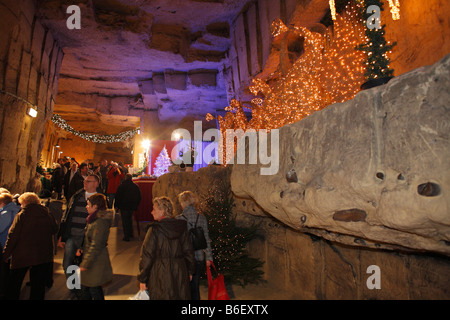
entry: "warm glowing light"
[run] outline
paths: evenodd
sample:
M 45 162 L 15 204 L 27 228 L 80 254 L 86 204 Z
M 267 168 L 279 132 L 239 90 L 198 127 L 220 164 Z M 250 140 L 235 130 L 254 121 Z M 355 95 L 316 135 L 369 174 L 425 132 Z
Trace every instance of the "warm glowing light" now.
M 146 150 L 148 150 L 149 149 L 151 145 L 151 141 L 148 139 L 146 139 L 142 141 L 142 147 Z
M 400 4 L 399 0 L 389 0 L 389 4 L 390 10 L 392 17 L 393 20 L 399 20 L 400 18 Z
M 29 116 L 33 117 L 34 119 L 37 115 L 37 110 L 35 108 L 31 107 L 29 107 L 27 112 Z
M 332 18 L 334 20 L 336 20 L 336 12 L 335 1 L 333 0 L 329 0 L 330 9 Z

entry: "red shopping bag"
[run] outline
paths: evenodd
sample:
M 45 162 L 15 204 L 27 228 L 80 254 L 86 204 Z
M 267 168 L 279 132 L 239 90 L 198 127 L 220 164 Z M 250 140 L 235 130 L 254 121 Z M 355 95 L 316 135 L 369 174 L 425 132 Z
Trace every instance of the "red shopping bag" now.
M 211 271 L 211 267 L 207 267 L 208 289 L 208 300 L 230 300 L 230 299 L 225 287 L 224 278 L 223 274 L 218 274 L 216 269 L 213 263 L 211 261 L 211 266 L 213 267 L 215 272 L 217 276 L 213 280 L 213 277 Z

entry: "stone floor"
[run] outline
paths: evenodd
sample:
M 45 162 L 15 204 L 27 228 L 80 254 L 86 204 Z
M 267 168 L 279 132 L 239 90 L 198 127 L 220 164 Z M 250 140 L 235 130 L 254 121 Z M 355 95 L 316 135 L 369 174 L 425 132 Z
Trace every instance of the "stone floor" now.
M 120 220 L 118 226 L 111 229 L 108 246 L 114 274 L 113 279 L 108 285 L 104 286 L 105 300 L 126 300 L 134 295 L 138 292 L 138 283 L 136 277 L 138 271 L 139 255 L 144 235 L 142 230 L 140 239 L 136 236 L 132 241 L 128 242 L 122 241 L 123 235 Z M 277 300 L 290 299 L 291 297 L 278 290 L 274 290 L 264 283 L 257 285 L 247 285 L 244 289 L 240 286 L 229 286 L 228 292 L 232 300 Z M 54 261 L 54 284 L 46 293 L 46 300 L 67 300 L 69 296 L 65 278 L 62 267 L 63 249 L 58 248 Z M 26 277 L 21 295 L 21 299 L 27 299 L 29 295 L 29 287 L 25 286 Z M 202 300 L 207 300 L 207 285 L 201 285 L 201 294 Z

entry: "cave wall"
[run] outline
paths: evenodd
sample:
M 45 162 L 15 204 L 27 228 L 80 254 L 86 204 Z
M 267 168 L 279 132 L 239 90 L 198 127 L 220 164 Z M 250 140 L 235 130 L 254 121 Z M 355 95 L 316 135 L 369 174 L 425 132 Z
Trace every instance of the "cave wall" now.
M 35 176 L 35 169 L 45 142 L 45 123 L 52 117 L 54 101 L 58 86 L 59 71 L 63 57 L 63 52 L 49 30 L 43 27 L 35 15 L 35 2 L 24 0 L 20 1 L 0 0 L 0 89 L 0 117 L 1 121 L 0 134 L 1 138 L 0 147 L 0 185 L 15 193 L 20 193 L 31 189 L 31 182 Z M 38 111 L 36 119 L 26 115 L 30 104 L 36 106 Z
M 450 258 L 434 254 L 380 250 L 349 246 L 325 239 L 306 232 L 302 232 L 289 227 L 272 217 L 252 200 L 234 196 L 234 211 L 238 225 L 246 226 L 257 224 L 260 237 L 253 240 L 248 244 L 248 249 L 252 256 L 260 259 L 265 262 L 263 268 L 264 276 L 269 288 L 283 292 L 283 296 L 293 299 L 387 299 L 450 299 Z M 202 197 L 220 183 L 231 188 L 230 179 L 234 166 L 223 167 L 210 165 L 195 172 L 168 173 L 159 177 L 153 188 L 153 197 L 168 196 L 174 203 L 176 212 L 181 214 L 181 208 L 175 196 L 182 191 L 189 190 Z M 368 289 L 367 280 L 371 285 L 373 272 L 367 272 L 368 266 L 377 265 L 380 271 L 380 289 Z M 267 299 L 271 298 L 271 292 L 267 292 Z
M 231 177 L 232 190 L 238 196 L 253 200 L 268 213 L 295 229 L 313 232 L 328 239 L 347 244 L 382 249 L 397 248 L 435 252 L 450 256 L 450 233 L 449 212 L 450 164 L 447 160 L 449 156 L 450 114 L 448 109 L 450 74 L 450 54 L 434 64 L 414 70 L 393 79 L 385 85 L 359 92 L 352 100 L 331 105 L 299 121 L 272 131 L 269 141 L 274 137 L 269 153 L 280 155 L 272 161 L 271 167 L 276 168 L 270 175 L 264 175 L 261 170 L 269 165 L 245 163 L 235 165 Z
M 394 75 L 398 76 L 419 67 L 432 64 L 438 61 L 450 52 L 450 19 L 447 13 L 450 12 L 450 2 L 445 0 L 430 0 L 425 2 L 420 0 L 409 0 L 401 2 L 401 7 L 400 11 L 401 19 L 393 21 L 389 9 L 388 1 L 384 1 L 384 10 L 382 13 L 382 20 L 386 25 L 386 39 L 391 42 L 398 42 L 392 51 L 391 60 L 391 66 L 394 70 Z
M 265 274 L 265 278 L 270 285 L 283 291 L 293 299 L 353 299 L 387 300 L 446 299 L 450 299 L 450 280 L 448 276 L 450 269 L 450 261 L 448 257 L 430 254 L 421 254 L 356 248 L 347 246 L 289 228 L 278 221 L 270 218 L 255 217 L 251 218 L 247 215 L 241 219 L 241 223 L 254 222 L 260 225 L 259 229 L 263 239 L 255 239 L 249 245 L 249 252 L 265 262 L 263 269 Z M 374 273 L 367 269 L 373 265 L 378 266 L 380 271 L 380 289 L 375 288 L 369 289 L 372 282 L 370 278 Z

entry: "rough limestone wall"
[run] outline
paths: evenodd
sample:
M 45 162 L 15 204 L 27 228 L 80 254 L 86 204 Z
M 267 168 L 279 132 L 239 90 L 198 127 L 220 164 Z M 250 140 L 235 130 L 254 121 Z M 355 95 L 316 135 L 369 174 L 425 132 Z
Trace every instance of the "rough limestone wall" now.
M 297 230 L 313 233 L 333 241 L 370 248 L 432 251 L 450 256 L 450 164 L 449 160 L 450 116 L 449 110 L 450 54 L 433 65 L 420 68 L 395 78 L 385 85 L 359 92 L 353 100 L 336 104 L 314 113 L 301 121 L 279 128 L 279 141 L 271 147 L 279 150 L 279 171 L 272 175 L 261 175 L 260 169 L 267 165 L 253 164 L 239 164 L 234 166 L 231 178 L 232 191 L 238 196 L 251 199 L 277 219 Z
M 358 248 L 344 245 L 292 229 L 274 219 L 247 216 L 238 218 L 243 223 L 255 222 L 260 224 L 260 232 L 264 239 L 254 239 L 248 247 L 253 256 L 265 261 L 263 269 L 268 284 L 275 290 L 280 290 L 293 299 L 360 299 L 364 300 L 429 299 L 450 299 L 450 280 L 448 276 L 450 272 L 450 258 L 433 254 L 421 254 L 393 251 Z M 372 284 L 370 277 L 374 274 L 367 269 L 373 265 L 378 266 L 380 271 L 380 289 L 369 289 L 367 281 Z
M 292 229 L 264 212 L 256 203 L 248 199 L 236 197 L 234 210 L 239 225 L 246 225 L 255 223 L 259 225 L 259 232 L 262 237 L 254 240 L 249 244 L 249 251 L 252 255 L 264 261 L 264 277 L 272 289 L 284 292 L 283 296 L 295 299 L 450 299 L 450 259 L 441 255 L 408 253 L 395 251 L 379 250 L 347 246 Z M 200 195 L 206 194 L 220 183 L 230 186 L 230 175 L 234 167 L 207 166 L 194 173 L 187 172 L 166 174 L 159 178 L 153 187 L 153 196 L 169 196 L 174 202 L 178 213 L 181 209 L 176 199 L 178 193 L 185 190 L 190 190 Z M 380 289 L 368 289 L 366 282 L 373 273 L 367 273 L 367 268 L 372 265 L 380 267 Z M 270 299 L 272 293 L 268 292 L 266 297 Z
M 0 0 L 0 112 L 0 185 L 7 188 L 12 192 L 20 193 L 29 190 L 33 190 L 33 182 L 35 175 L 35 171 L 44 143 L 45 124 L 52 116 L 54 100 L 57 91 L 59 70 L 63 56 L 63 52 L 49 31 L 44 29 L 35 15 L 35 2 L 24 0 L 20 1 L 6 0 Z M 27 115 L 29 103 L 37 107 L 38 113 L 36 119 Z

